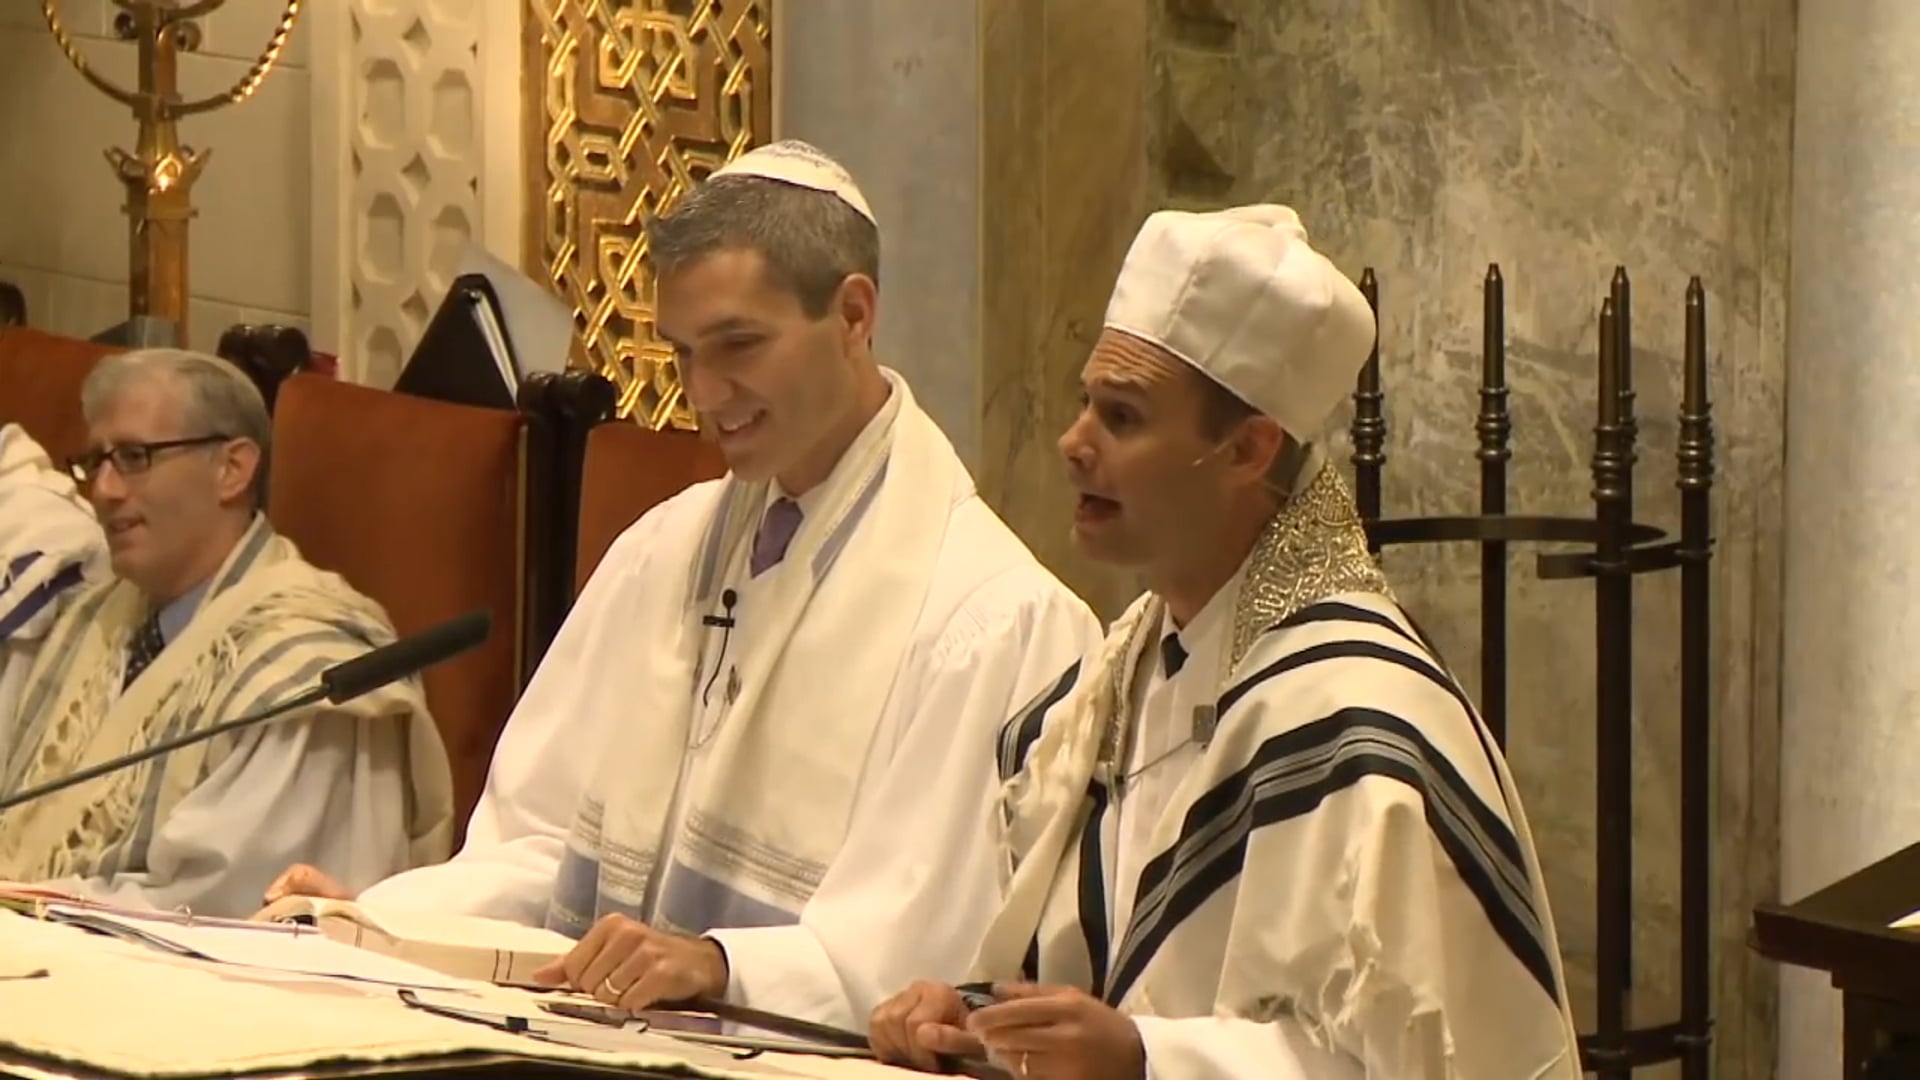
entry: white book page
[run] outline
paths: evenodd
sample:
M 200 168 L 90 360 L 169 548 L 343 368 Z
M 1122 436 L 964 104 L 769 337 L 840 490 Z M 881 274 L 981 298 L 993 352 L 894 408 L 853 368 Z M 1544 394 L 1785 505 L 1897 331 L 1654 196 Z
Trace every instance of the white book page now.
M 408 962 L 336 942 L 309 928 L 301 931 L 272 924 L 224 925 L 185 924 L 117 915 L 94 910 L 86 913 L 91 919 L 127 925 L 148 936 L 189 950 L 213 962 L 285 973 L 320 976 L 418 988 L 461 989 L 471 985 L 469 981 L 446 976 Z
M 554 931 L 485 917 L 381 908 L 361 908 L 361 921 L 399 941 L 545 955 L 565 955 L 576 945 L 573 940 Z

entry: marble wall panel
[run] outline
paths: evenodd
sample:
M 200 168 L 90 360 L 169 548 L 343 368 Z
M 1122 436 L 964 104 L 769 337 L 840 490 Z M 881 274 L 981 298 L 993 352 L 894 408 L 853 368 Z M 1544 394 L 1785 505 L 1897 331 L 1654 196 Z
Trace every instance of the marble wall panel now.
M 981 169 L 978 114 L 982 105 L 979 0 L 947 0 L 938 4 L 901 4 L 893 0 L 804 0 L 775 7 L 775 135 L 808 140 L 839 160 L 854 175 L 879 221 L 882 242 L 881 301 L 876 347 L 880 360 L 906 376 L 918 400 L 970 464 L 980 460 L 981 333 L 979 253 Z
M 1036 554 L 1105 616 L 1115 616 L 1142 587 L 1133 573 L 1092 564 L 1076 555 L 1069 535 L 1072 500 L 1055 443 L 1078 409 L 1079 371 L 1097 334 L 1114 277 L 1147 210 L 1148 7 L 1130 0 L 981 0 L 981 379 L 980 454 L 975 471 L 985 496 Z

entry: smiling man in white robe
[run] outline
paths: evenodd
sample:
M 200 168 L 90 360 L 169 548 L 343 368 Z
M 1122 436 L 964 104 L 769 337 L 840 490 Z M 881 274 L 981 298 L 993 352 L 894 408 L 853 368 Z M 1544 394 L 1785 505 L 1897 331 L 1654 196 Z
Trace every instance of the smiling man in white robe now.
M 311 565 L 261 514 L 271 424 L 259 391 L 226 360 L 182 350 L 156 349 L 115 354 L 96 365 L 81 388 L 91 447 L 69 463 L 104 531 L 112 571 L 74 591 L 41 642 L 12 716 L 0 716 L 0 791 L 19 792 L 149 746 L 274 705 L 313 685 L 321 671 L 395 640 L 382 608 L 339 577 Z M 446 857 L 453 804 L 446 756 L 416 680 L 408 678 L 344 704 L 311 705 L 270 723 L 203 742 L 0 812 L 0 880 L 35 882 L 103 901 L 226 916 L 250 914 L 261 889 L 292 859 L 327 859 L 358 885 Z
M 1095 650 L 1004 729 L 1000 758 L 1006 784 L 996 818 L 1008 898 L 981 938 L 969 978 L 994 986 L 970 1001 L 937 970 L 873 1011 L 870 1038 L 883 1057 L 930 1068 L 933 1054 L 983 1054 L 1025 1078 L 1526 1080 L 1580 1075 L 1554 930 L 1528 830 L 1504 762 L 1470 703 L 1398 603 L 1370 553 L 1347 486 L 1313 441 L 1351 386 L 1373 343 L 1373 319 L 1359 291 L 1310 245 L 1296 214 L 1281 206 L 1256 206 L 1209 214 L 1155 213 L 1132 245 L 1083 377 L 1086 406 L 1060 444 L 1079 497 L 1074 536 L 1090 556 L 1143 569 L 1151 585 Z
M 674 345 L 686 398 L 731 467 L 726 479 L 697 485 L 646 514 L 613 545 L 580 597 L 505 729 L 463 850 L 447 864 L 402 875 L 359 896 L 361 905 L 476 914 L 549 927 L 581 939 L 569 957 L 540 976 L 633 1008 L 700 994 L 816 1019 L 845 992 L 871 1000 L 915 971 L 957 965 L 999 900 L 991 874 L 936 896 L 921 887 L 937 867 L 915 853 L 901 822 L 928 796 L 959 803 L 982 820 L 997 792 L 990 753 L 1001 722 L 1101 635 L 1091 611 L 1044 569 L 980 498 L 965 467 L 899 375 L 878 365 L 871 346 L 878 306 L 879 231 L 866 201 L 845 171 L 810 145 L 785 141 L 742 155 L 648 227 L 661 335 Z M 879 955 L 856 947 L 867 926 L 811 919 L 807 901 L 819 887 L 873 897 L 918 897 L 893 911 L 928 929 L 924 951 Z M 299 868 L 269 894 L 341 895 L 310 869 Z M 841 848 L 895 851 L 894 859 L 842 864 Z

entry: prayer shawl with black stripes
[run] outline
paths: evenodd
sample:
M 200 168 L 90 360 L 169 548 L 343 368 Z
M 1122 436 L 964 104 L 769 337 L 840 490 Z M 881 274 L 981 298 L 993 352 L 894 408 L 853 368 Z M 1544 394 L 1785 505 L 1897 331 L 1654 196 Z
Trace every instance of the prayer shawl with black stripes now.
M 258 516 L 212 579 L 193 619 L 122 692 L 122 679 L 130 638 L 147 616 L 148 603 L 131 583 L 115 578 L 88 587 L 73 599 L 48 636 L 22 694 L 16 724 L 0 727 L 0 792 L 21 790 L 172 738 L 265 708 L 308 689 L 324 669 L 391 642 L 395 635 L 381 608 L 336 575 L 315 568 Z M 144 872 L 153 829 L 252 732 L 238 732 L 200 743 L 9 810 L 0 831 L 0 880 L 38 881 Z M 389 718 L 408 727 L 411 800 L 407 840 L 414 865 L 445 859 L 451 837 L 452 799 L 447 759 L 416 680 L 406 678 L 339 705 L 323 703 L 289 713 L 288 720 L 323 718 L 348 725 L 364 718 Z
M 1556 939 L 1528 829 L 1506 768 L 1472 707 L 1405 617 L 1370 557 L 1344 481 L 1318 460 L 1247 559 L 1229 630 L 1229 674 L 1218 702 L 1217 727 L 1154 827 L 1131 914 L 1116 940 L 1108 923 L 1112 900 L 1114 763 L 1127 763 L 1132 675 L 1160 625 L 1161 601 L 1143 596 L 1114 627 L 1103 647 L 1006 728 L 1001 749 L 1007 901 L 986 932 L 973 977 L 1080 986 L 1132 1015 L 1173 1019 L 1219 1017 L 1298 1025 L 1310 1044 L 1391 1080 L 1569 1077 L 1580 1075 Z

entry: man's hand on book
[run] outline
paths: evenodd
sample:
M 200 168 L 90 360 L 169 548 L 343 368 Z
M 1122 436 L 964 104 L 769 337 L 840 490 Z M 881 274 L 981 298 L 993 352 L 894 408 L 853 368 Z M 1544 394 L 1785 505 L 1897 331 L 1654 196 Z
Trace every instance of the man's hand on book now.
M 600 919 L 565 957 L 532 973 L 533 981 L 550 985 L 568 985 L 603 1002 L 635 1012 L 663 1002 L 681 1001 L 697 997 L 718 998 L 725 994 L 729 974 L 724 950 L 712 939 L 685 937 L 660 931 L 623 915 L 607 915 Z
M 265 903 L 270 905 L 288 896 L 305 896 L 341 900 L 352 900 L 354 896 L 340 883 L 315 867 L 304 864 L 296 864 L 283 872 L 268 887 L 264 896 Z

